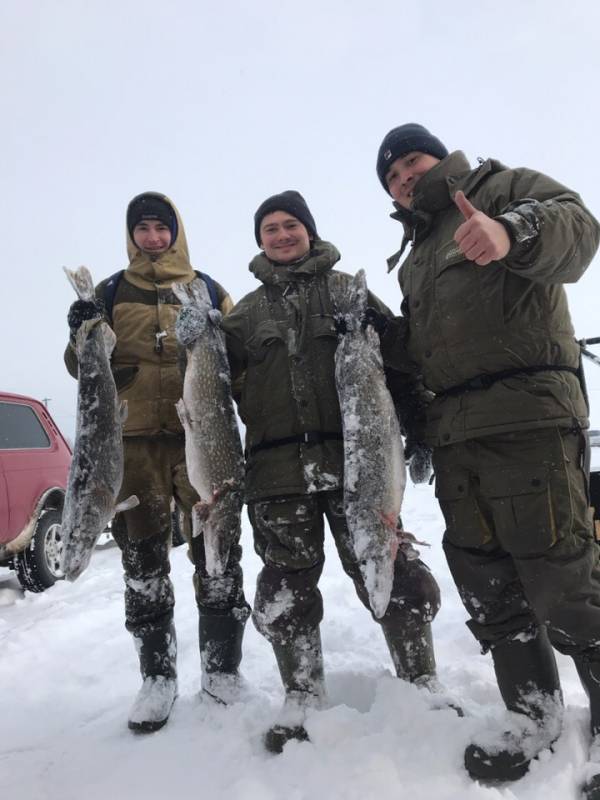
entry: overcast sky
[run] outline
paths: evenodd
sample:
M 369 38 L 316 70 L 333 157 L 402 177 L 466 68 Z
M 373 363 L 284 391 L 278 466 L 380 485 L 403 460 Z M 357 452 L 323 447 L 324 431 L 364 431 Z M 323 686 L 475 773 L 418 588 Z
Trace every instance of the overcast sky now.
M 75 385 L 63 366 L 62 355 L 67 336 L 66 313 L 74 295 L 60 267 L 86 264 L 97 281 L 126 266 L 124 220 L 127 203 L 138 192 L 157 189 L 171 196 L 183 216 L 194 266 L 214 275 L 237 301 L 257 284 L 246 267 L 256 251 L 252 215 L 264 197 L 291 187 L 302 191 L 313 213 L 320 235 L 338 245 L 343 257 L 340 266 L 350 272 L 365 266 L 371 288 L 396 311 L 401 301 L 396 276 L 386 274 L 385 258 L 400 245 L 401 226 L 389 220 L 390 202 L 377 180 L 374 164 L 379 143 L 389 129 L 410 120 L 425 124 L 452 150 L 462 148 L 473 164 L 479 155 L 544 171 L 579 192 L 593 212 L 600 216 L 599 152 L 600 4 L 593 0 L 451 0 L 340 0 L 268 1 L 147 0 L 4 0 L 0 5 L 0 65 L 3 114 L 0 135 L 3 191 L 0 200 L 4 231 L 2 314 L 2 389 L 51 398 L 49 407 L 66 434 L 74 433 Z M 600 335 L 599 257 L 578 285 L 568 289 L 578 337 Z M 592 390 L 592 423 L 600 428 L 600 367 L 587 369 Z

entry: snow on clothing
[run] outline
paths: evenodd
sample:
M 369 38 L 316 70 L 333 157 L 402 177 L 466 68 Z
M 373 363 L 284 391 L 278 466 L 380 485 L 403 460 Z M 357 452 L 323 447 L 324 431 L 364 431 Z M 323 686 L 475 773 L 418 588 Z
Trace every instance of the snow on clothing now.
M 118 338 L 111 362 L 120 400 L 127 400 L 128 416 L 124 428 L 124 477 L 119 498 L 136 493 L 141 505 L 116 516 L 114 523 L 114 537 L 121 549 L 125 575 L 126 625 L 138 642 L 143 675 L 154 657 L 167 664 L 176 649 L 172 624 L 174 600 L 170 578 L 171 502 L 173 496 L 181 510 L 189 513 L 198 496 L 189 483 L 186 468 L 184 434 L 174 406 L 183 392 L 182 355 L 174 333 L 174 324 L 181 304 L 170 289 L 174 281 L 186 283 L 197 277 L 190 263 L 183 224 L 175 207 L 167 197 L 159 196 L 175 210 L 178 235 L 167 252 L 152 258 L 138 249 L 128 232 L 127 247 L 130 262 L 117 286 L 110 323 Z M 200 617 L 201 652 L 211 642 L 202 641 L 203 617 L 212 639 L 214 630 L 206 620 L 219 616 L 222 637 L 232 644 L 229 652 L 236 652 L 233 665 L 228 671 L 237 670 L 243 625 L 250 611 L 242 589 L 241 549 L 237 543 L 232 549 L 225 577 L 213 579 L 206 574 L 202 536 L 190 542 L 189 555 L 195 566 L 194 582 Z M 234 305 L 225 290 L 216 283 L 221 312 L 225 313 Z M 65 354 L 66 366 L 74 377 L 78 373 L 75 354 L 70 344 Z M 96 295 L 101 301 L 104 297 L 106 280 L 96 286 Z M 215 667 L 203 660 L 203 668 Z M 160 649 L 151 657 L 155 645 Z
M 258 578 L 254 617 L 256 626 L 273 644 L 290 645 L 300 635 L 316 641 L 314 633 L 323 617 L 322 599 L 317 584 L 323 565 L 323 519 L 326 515 L 346 572 L 351 576 L 362 603 L 369 606 L 342 510 L 343 459 L 342 427 L 334 373 L 334 355 L 337 344 L 333 305 L 327 279 L 340 256 L 334 245 L 317 239 L 307 257 L 291 265 L 275 265 L 262 254 L 254 258 L 249 267 L 263 285 L 242 299 L 223 321 L 234 382 L 238 382 L 240 415 L 246 426 L 247 471 L 246 492 L 256 549 L 265 564 Z M 403 676 L 413 678 L 435 669 L 430 643 L 409 635 L 414 626 L 427 626 L 439 608 L 439 588 L 426 566 L 417 560 L 409 565 L 399 553 L 392 597 L 388 612 L 380 622 L 388 640 L 397 644 L 398 650 L 414 650 L 415 657 Z M 260 449 L 261 445 L 310 432 L 314 436 L 307 444 L 294 441 Z M 368 303 L 391 317 L 391 312 L 371 294 Z M 413 375 L 396 376 L 397 385 L 413 386 Z M 282 677 L 286 671 L 276 650 Z
M 577 281 L 597 250 L 600 228 L 578 195 L 548 177 L 526 169 L 511 170 L 492 160 L 471 171 L 463 154 L 456 151 L 440 162 L 417 182 L 412 213 L 401 209 L 393 216 L 405 224 L 405 238 L 415 242 L 399 273 L 405 315 L 409 320 L 408 351 L 421 369 L 426 387 L 438 394 L 428 408 L 427 439 L 434 447 L 436 491 L 446 522 L 444 545 L 451 571 L 472 622 L 468 624 L 485 649 L 534 633 L 539 624 L 546 624 L 551 642 L 559 651 L 600 661 L 600 570 L 592 525 L 585 468 L 586 402 L 576 375 L 566 371 L 526 372 L 499 380 L 486 389 L 475 389 L 444 395 L 444 391 L 480 375 L 533 366 L 578 366 L 579 355 L 562 283 Z M 507 258 L 482 268 L 464 259 L 452 238 L 462 219 L 451 198 L 460 189 L 476 208 L 506 224 L 513 243 Z
M 433 447 L 479 436 L 556 425 L 586 425 L 587 409 L 576 375 L 563 371 L 514 376 L 495 382 L 488 390 L 444 397 L 442 392 L 477 376 L 522 367 L 554 365 L 578 367 L 579 353 L 562 284 L 578 281 L 597 249 L 600 227 L 576 194 L 548 177 L 526 169 L 509 169 L 490 159 L 472 171 L 462 152 L 451 153 L 418 181 L 412 213 L 400 208 L 393 216 L 405 225 L 405 242 L 415 242 L 399 273 L 404 313 L 411 321 L 407 350 L 420 369 L 427 388 L 439 395 L 428 408 L 427 440 Z M 515 243 L 505 260 L 482 267 L 466 261 L 452 237 L 464 219 L 452 199 L 460 189 L 475 207 L 505 223 Z M 389 261 L 398 263 L 400 253 Z
M 370 612 L 369 599 L 354 551 L 352 540 L 345 518 L 342 491 L 331 491 L 258 501 L 249 506 L 249 516 L 254 530 L 255 548 L 265 565 L 259 577 L 254 603 L 254 620 L 260 632 L 270 640 L 284 643 L 305 634 L 318 627 L 323 617 L 322 595 L 317 587 L 324 563 L 324 518 L 326 516 L 344 571 L 352 578 L 358 597 Z M 426 565 L 418 559 L 409 562 L 401 551 L 397 556 L 391 600 L 385 615 L 376 621 L 381 624 L 386 636 L 397 637 L 408 642 L 414 641 L 412 633 L 433 620 L 440 606 L 439 587 Z M 406 662 L 403 666 L 404 677 L 411 679 L 421 674 L 417 665 L 410 662 L 410 648 L 407 648 Z M 414 647 L 415 662 L 422 661 L 423 655 L 417 643 Z M 435 672 L 435 664 L 431 663 L 430 672 Z

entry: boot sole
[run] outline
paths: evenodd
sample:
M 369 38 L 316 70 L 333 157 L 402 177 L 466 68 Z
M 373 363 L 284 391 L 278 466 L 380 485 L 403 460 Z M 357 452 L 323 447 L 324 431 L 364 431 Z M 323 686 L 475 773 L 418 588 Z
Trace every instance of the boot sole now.
M 263 743 L 267 751 L 274 754 L 281 754 L 286 744 L 290 741 L 306 742 L 310 741 L 307 732 L 302 726 L 298 726 L 291 728 L 287 728 L 283 726 L 268 730 L 263 737 Z
M 147 721 L 137 722 L 129 720 L 128 723 L 128 728 L 135 733 L 152 733 L 158 731 L 167 724 L 168 718 L 156 721 Z

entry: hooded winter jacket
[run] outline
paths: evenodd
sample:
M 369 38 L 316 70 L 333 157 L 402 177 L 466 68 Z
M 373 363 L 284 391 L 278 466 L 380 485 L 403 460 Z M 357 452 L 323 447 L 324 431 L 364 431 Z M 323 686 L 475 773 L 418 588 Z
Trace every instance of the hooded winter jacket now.
M 173 282 L 188 283 L 197 276 L 190 262 L 184 227 L 175 205 L 165 195 L 156 195 L 171 206 L 177 218 L 178 232 L 175 240 L 167 251 L 155 258 L 140 251 L 127 231 L 127 251 L 130 263 L 123 273 L 116 290 L 110 323 L 117 337 L 111 363 L 120 399 L 127 401 L 128 414 L 124 427 L 124 436 L 154 436 L 162 434 L 183 434 L 174 404 L 182 397 L 183 378 L 180 366 L 181 352 L 174 333 L 174 324 L 181 304 L 170 289 Z M 226 313 L 234 306 L 231 299 L 219 284 L 215 284 L 221 312 Z M 70 344 L 64 358 L 72 376 L 77 376 L 77 364 L 74 349 Z M 107 279 L 96 286 L 96 296 L 103 301 Z
M 476 377 L 511 369 L 557 365 L 578 368 L 580 356 L 562 284 L 579 280 L 598 248 L 600 227 L 578 195 L 545 175 L 526 169 L 510 169 L 491 159 L 472 171 L 463 153 L 456 151 L 441 161 L 418 181 L 411 212 L 398 207 L 392 217 L 404 223 L 405 233 L 402 250 L 388 261 L 392 270 L 409 240 L 414 246 L 399 270 L 403 314 L 409 318 L 408 352 L 420 368 L 426 387 L 438 395 L 428 408 L 427 440 L 434 447 L 490 434 L 549 426 L 587 426 L 587 407 L 577 376 L 567 371 L 544 371 L 505 378 L 486 388 L 445 396 L 444 392 Z M 513 243 L 506 259 L 481 267 L 465 259 L 452 237 L 464 219 L 452 199 L 461 189 L 476 208 L 505 224 Z
M 302 494 L 339 488 L 342 484 L 343 455 L 342 426 L 334 372 L 334 356 L 337 345 L 337 335 L 334 322 L 335 309 L 328 287 L 328 278 L 340 256 L 336 248 L 327 242 L 317 239 L 307 257 L 291 265 L 276 265 L 262 254 L 253 259 L 249 268 L 262 283 L 260 287 L 243 298 L 223 321 L 234 384 L 239 387 L 238 402 L 240 415 L 246 427 L 247 472 L 246 485 L 246 500 L 251 501 L 267 497 Z M 266 442 L 276 442 L 309 433 L 313 440 L 306 443 L 295 441 L 255 451 L 256 447 Z M 390 317 L 391 313 L 374 295 L 369 295 L 369 304 Z M 339 272 L 350 281 L 351 275 Z

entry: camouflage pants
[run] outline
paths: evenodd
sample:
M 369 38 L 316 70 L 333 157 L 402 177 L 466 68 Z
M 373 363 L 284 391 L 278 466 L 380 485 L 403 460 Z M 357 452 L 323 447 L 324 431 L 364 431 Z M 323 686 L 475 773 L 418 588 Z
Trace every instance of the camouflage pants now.
M 125 582 L 126 628 L 134 633 L 154 625 L 163 625 L 172 619 L 174 603 L 173 585 L 170 579 L 171 517 L 171 498 L 185 512 L 189 512 L 198 498 L 187 477 L 183 438 L 171 437 L 125 437 L 124 442 L 125 469 L 119 501 L 135 493 L 140 501 L 139 506 L 116 516 L 113 525 L 113 536 L 121 551 Z M 184 533 L 188 541 L 188 556 L 195 566 L 194 583 L 197 604 L 201 614 L 248 616 L 250 610 L 243 593 L 243 576 L 240 564 L 242 551 L 238 540 L 232 548 L 224 575 L 215 579 L 206 573 L 203 536 L 192 538 L 188 527 L 184 525 Z
M 249 516 L 253 527 L 255 548 L 264 565 L 258 577 L 253 616 L 256 627 L 269 641 L 282 644 L 312 632 L 319 626 L 323 616 L 323 602 L 318 586 L 324 563 L 324 516 L 328 521 L 343 568 L 353 581 L 358 597 L 366 608 L 370 609 L 368 597 L 353 548 L 343 510 L 342 492 L 336 491 L 256 501 L 249 505 Z M 439 587 L 426 565 L 419 560 L 408 561 L 400 551 L 395 564 L 394 581 L 390 603 L 383 618 L 375 620 L 394 637 L 413 628 L 415 622 L 431 622 L 440 607 Z
M 471 619 L 468 625 L 485 650 L 503 641 L 519 638 L 545 623 L 552 644 L 562 653 L 600 659 L 600 570 L 589 501 L 586 468 L 586 440 L 583 433 L 553 427 L 484 437 L 434 450 L 436 491 L 446 523 L 444 547 L 451 573 Z

